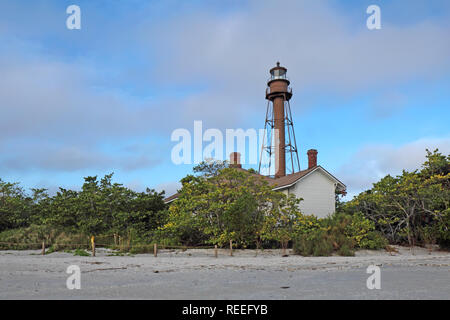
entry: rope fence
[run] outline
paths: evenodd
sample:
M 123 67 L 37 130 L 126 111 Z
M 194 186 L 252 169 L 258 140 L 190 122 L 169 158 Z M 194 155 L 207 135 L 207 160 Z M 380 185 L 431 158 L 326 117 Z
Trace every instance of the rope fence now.
M 36 249 L 42 249 L 42 255 L 46 255 L 46 250 L 50 250 L 52 252 L 67 248 L 74 249 L 92 249 L 92 256 L 96 256 L 96 248 L 102 247 L 107 248 L 121 252 L 140 253 L 153 253 L 156 258 L 158 250 L 180 249 L 184 251 L 190 249 L 214 249 L 214 257 L 218 257 L 218 245 L 210 246 L 197 246 L 175 245 L 170 245 L 154 243 L 144 244 L 133 244 L 129 241 L 125 244 L 121 241 L 113 243 L 99 242 L 101 243 L 95 241 L 95 237 L 91 237 L 90 242 L 82 243 L 49 243 L 44 241 L 40 242 L 22 242 L 0 241 L 0 250 L 21 250 L 17 248 L 23 248 L 31 250 Z M 229 249 L 229 255 L 233 257 L 233 242 L 230 240 Z

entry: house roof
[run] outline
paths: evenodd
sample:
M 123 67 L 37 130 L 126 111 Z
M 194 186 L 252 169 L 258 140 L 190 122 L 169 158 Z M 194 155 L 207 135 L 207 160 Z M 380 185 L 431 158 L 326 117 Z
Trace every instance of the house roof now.
M 274 178 L 258 174 L 256 173 L 252 175 L 256 176 L 261 177 L 268 182 L 268 184 L 274 188 L 274 190 L 281 190 L 287 188 L 291 186 L 315 171 L 320 170 L 325 174 L 331 179 L 334 180 L 338 187 L 340 191 L 345 191 L 346 187 L 343 183 L 322 167 L 320 166 L 315 166 L 315 167 L 304 170 L 291 174 L 278 178 Z M 166 204 L 171 202 L 177 199 L 181 194 L 177 193 L 163 200 Z M 247 172 L 247 170 L 240 168 L 236 168 L 234 169 Z
M 317 167 L 313 167 L 313 168 L 305 170 L 304 170 L 278 178 L 269 178 L 269 184 L 277 189 L 289 186 L 296 182 L 298 180 L 305 176 L 313 171 Z
M 177 199 L 180 195 L 180 193 L 175 193 L 175 194 L 164 199 L 164 201 L 166 204 L 171 202 Z
M 298 181 L 306 177 L 312 173 L 316 171 L 321 171 L 337 184 L 338 190 L 344 191 L 346 188 L 345 184 L 344 184 L 334 176 L 322 167 L 320 166 L 315 166 L 315 167 L 292 174 L 281 177 L 277 179 L 273 179 L 273 181 L 271 185 L 275 186 L 274 190 L 283 189 L 289 187 L 294 184 Z

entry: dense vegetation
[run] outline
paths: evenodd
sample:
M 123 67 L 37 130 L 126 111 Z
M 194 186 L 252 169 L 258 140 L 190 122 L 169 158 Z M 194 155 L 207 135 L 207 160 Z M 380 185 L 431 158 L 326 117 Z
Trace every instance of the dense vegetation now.
M 340 212 L 352 214 L 358 213 L 373 222 L 376 228 L 388 239 L 390 243 L 415 245 L 416 244 L 430 244 L 437 243 L 444 247 L 450 247 L 450 156 L 443 155 L 436 150 L 432 153 L 427 149 L 427 161 L 422 165 L 422 169 L 411 172 L 404 171 L 401 175 L 394 177 L 388 175 L 373 185 L 373 188 L 360 194 L 350 201 L 339 207 Z
M 166 212 L 163 200 L 164 194 L 149 190 L 141 193 L 135 192 L 118 183 L 112 183 L 112 173 L 98 181 L 97 177 L 87 177 L 80 191 L 67 190 L 62 188 L 52 197 L 47 194 L 45 189 L 32 189 L 31 195 L 26 194 L 24 190 L 16 183 L 7 183 L 0 180 L 0 232 L 0 241 L 15 242 L 26 242 L 35 243 L 46 239 L 48 243 L 52 243 L 63 237 L 65 242 L 80 243 L 80 238 L 87 239 L 92 235 L 114 239 L 113 235 L 125 237 L 136 237 L 136 241 L 154 238 L 155 231 L 165 223 Z
M 373 249 L 384 248 L 388 243 L 395 244 L 423 245 L 437 243 L 447 248 L 450 243 L 450 156 L 427 150 L 427 160 L 419 171 L 405 172 L 396 177 L 387 176 L 349 202 L 338 202 L 337 213 L 324 219 L 300 213 L 299 206 L 302 200 L 289 197 L 282 193 L 273 191 L 262 178 L 252 172 L 229 168 L 226 162 L 214 161 L 204 162 L 194 168 L 194 174 L 183 178 L 178 200 L 167 207 L 163 201 L 164 194 L 149 190 L 141 193 L 132 191 L 120 184 L 112 183 L 112 173 L 99 180 L 95 177 L 86 177 L 80 192 L 61 188 L 55 196 L 48 196 L 46 189 L 32 189 L 29 195 L 16 183 L 10 183 L 0 180 L 0 248 L 11 248 L 10 243 L 28 243 L 27 248 L 36 246 L 42 240 L 53 245 L 53 249 L 66 249 L 70 243 L 73 249 L 82 248 L 82 244 L 89 244 L 89 237 L 93 235 L 102 243 L 120 244 L 119 239 L 126 240 L 129 249 L 131 242 L 134 252 L 146 252 L 145 245 L 155 242 L 170 245 L 227 245 L 230 240 L 237 246 L 243 248 L 293 247 L 297 254 L 318 256 L 336 253 L 342 255 L 354 255 L 354 250 L 360 248 Z M 18 245 L 12 248 L 23 248 Z

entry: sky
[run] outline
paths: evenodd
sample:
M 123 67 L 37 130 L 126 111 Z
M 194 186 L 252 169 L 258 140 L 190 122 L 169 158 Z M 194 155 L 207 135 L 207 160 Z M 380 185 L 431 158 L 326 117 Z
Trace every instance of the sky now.
M 1 0 L 0 6 L 0 179 L 19 183 L 25 188 L 45 187 L 53 194 L 59 187 L 79 189 L 85 176 L 102 176 L 114 171 L 114 180 L 138 191 L 151 188 L 171 194 L 177 190 L 181 178 L 192 172 L 192 164 L 175 165 L 171 159 L 171 150 L 177 143 L 170 140 L 172 132 L 180 127 L 192 131 L 195 120 L 202 120 L 203 129 L 263 129 L 266 109 L 265 92 L 270 70 L 278 60 L 287 68 L 293 94 L 291 105 L 301 165 L 303 169 L 307 166 L 306 150 L 313 148 L 318 150 L 318 163 L 347 185 L 350 197 L 368 188 L 383 176 L 418 169 L 425 159 L 425 149 L 438 149 L 443 153 L 450 154 L 450 2 L 446 0 L 353 0 L 305 1 L 297 0 L 145 1 L 41 0 L 27 1 Z M 66 7 L 74 4 L 81 8 L 81 30 L 68 30 Z M 369 30 L 366 25 L 368 5 L 379 5 L 381 12 L 381 30 Z

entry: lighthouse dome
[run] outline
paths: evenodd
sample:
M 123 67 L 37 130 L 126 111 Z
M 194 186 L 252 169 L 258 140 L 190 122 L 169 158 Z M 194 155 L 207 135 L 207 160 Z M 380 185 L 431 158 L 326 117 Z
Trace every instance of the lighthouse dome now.
M 287 73 L 287 69 L 281 66 L 280 67 L 280 62 L 277 62 L 277 66 L 273 68 L 270 70 L 271 78 L 270 80 L 285 79 L 287 79 L 286 74 Z

